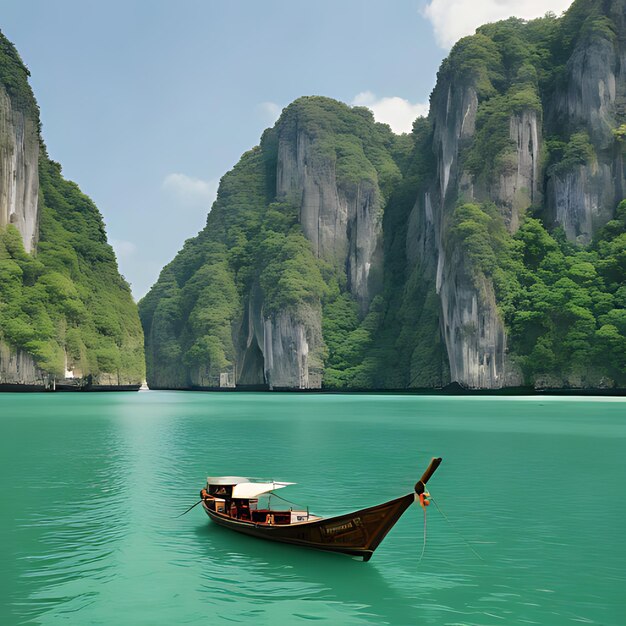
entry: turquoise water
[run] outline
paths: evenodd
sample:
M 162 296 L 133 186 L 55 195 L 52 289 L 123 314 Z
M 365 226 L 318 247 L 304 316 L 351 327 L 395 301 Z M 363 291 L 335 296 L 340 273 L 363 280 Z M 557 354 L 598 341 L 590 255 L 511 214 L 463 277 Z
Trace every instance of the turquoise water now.
M 145 392 L 141 393 L 0 395 L 1 511 L 0 624 L 293 624 L 320 620 L 333 624 L 626 624 L 626 402 L 615 399 L 442 397 L 377 395 L 330 395 Z M 236 474 L 299 482 L 281 493 L 323 515 L 334 514 L 374 504 L 407 493 L 435 454 L 445 458 L 429 487 L 451 524 L 432 506 L 428 509 L 426 553 L 420 563 L 424 519 L 417 505 L 407 511 L 367 564 L 341 556 L 263 542 L 211 525 L 199 506 L 183 517 L 175 517 L 195 501 L 207 475 Z M 475 548 L 482 560 L 472 552 L 458 532 Z

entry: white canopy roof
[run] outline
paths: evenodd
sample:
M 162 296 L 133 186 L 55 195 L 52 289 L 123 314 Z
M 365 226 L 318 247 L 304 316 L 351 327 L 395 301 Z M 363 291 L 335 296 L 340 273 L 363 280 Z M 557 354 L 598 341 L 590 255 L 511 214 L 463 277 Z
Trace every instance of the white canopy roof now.
M 233 487 L 232 498 L 250 499 L 271 491 L 291 485 L 296 483 L 284 482 L 253 483 L 248 481 L 248 482 L 237 484 Z
M 207 477 L 207 485 L 221 485 L 230 486 L 239 484 L 244 483 L 250 483 L 249 479 L 244 477 L 230 476 L 223 476 L 219 477 Z

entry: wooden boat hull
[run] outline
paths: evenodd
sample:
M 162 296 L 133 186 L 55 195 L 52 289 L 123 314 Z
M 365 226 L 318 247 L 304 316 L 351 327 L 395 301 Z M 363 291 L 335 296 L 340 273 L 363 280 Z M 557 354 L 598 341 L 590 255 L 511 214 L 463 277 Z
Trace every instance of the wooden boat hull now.
M 379 505 L 335 517 L 282 525 L 271 525 L 239 520 L 210 509 L 204 501 L 203 508 L 211 520 L 220 525 L 245 534 L 263 539 L 362 557 L 364 561 L 368 561 L 377 547 L 405 511 L 415 500 L 415 494 L 412 493 Z

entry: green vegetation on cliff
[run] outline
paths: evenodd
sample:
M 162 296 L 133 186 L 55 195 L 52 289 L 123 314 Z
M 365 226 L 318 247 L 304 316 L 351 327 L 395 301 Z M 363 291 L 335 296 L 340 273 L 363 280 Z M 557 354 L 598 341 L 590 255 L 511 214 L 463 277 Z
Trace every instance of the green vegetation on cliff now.
M 518 234 L 511 236 L 498 206 L 492 202 L 464 203 L 461 196 L 447 227 L 444 244 L 448 249 L 461 248 L 476 290 L 482 290 L 485 277 L 494 287 L 497 303 L 508 332 L 511 358 L 521 368 L 525 384 L 560 386 L 565 381 L 578 386 L 626 385 L 626 329 L 618 323 L 623 314 L 624 267 L 620 268 L 622 207 L 587 249 L 568 244 L 558 228 L 551 235 L 539 218 L 523 218 Z M 550 14 L 528 22 L 514 18 L 479 28 L 476 35 L 460 40 L 442 65 L 430 105 L 445 110 L 449 105 L 450 89 L 472 84 L 479 98 L 474 136 L 460 144 L 460 162 L 482 194 L 488 194 L 501 175 L 517 170 L 517 141 L 511 137 L 511 119 L 532 111 L 541 127 L 545 104 L 553 106 L 558 88 L 562 89 L 566 63 L 577 44 L 599 37 L 614 40 L 617 27 L 599 1 L 578 0 L 563 19 Z M 414 132 L 415 161 L 407 166 L 385 210 L 385 262 L 386 284 L 381 322 L 368 343 L 358 334 L 353 344 L 365 346 L 356 357 L 371 374 L 367 385 L 372 387 L 439 386 L 447 382 L 447 360 L 440 332 L 440 302 L 434 290 L 433 268 L 418 259 L 411 264 L 406 259 L 407 218 L 413 206 L 427 191 L 436 174 L 428 155 L 432 153 L 432 119 L 419 121 Z M 552 135 L 545 141 L 539 165 L 548 177 L 565 174 L 578 166 L 595 163 L 597 156 L 594 140 L 586 129 L 565 123 L 566 115 L 551 121 Z M 549 221 L 544 208 L 539 204 L 528 208 Z M 613 135 L 620 140 L 619 128 Z
M 109 374 L 108 381 L 141 382 L 144 372 L 142 334 L 136 310 L 128 285 L 118 273 L 114 252 L 107 242 L 101 215 L 89 198 L 82 194 L 76 185 L 63 179 L 60 166 L 43 154 L 40 160 L 40 238 L 37 255 L 26 254 L 19 233 L 11 224 L 0 233 L 0 326 L 3 340 L 32 355 L 40 368 L 62 379 L 68 363 L 83 376 Z
M 187 373 L 187 369 L 200 369 L 203 378 L 208 377 L 212 380 L 234 364 L 236 355 L 232 337 L 232 325 L 241 308 L 239 290 L 236 285 L 236 277 L 248 286 L 253 278 L 255 261 L 249 257 L 248 240 L 260 225 L 260 208 L 266 205 L 265 164 L 261 150 L 257 148 L 244 154 L 238 164 L 222 178 L 217 199 L 207 220 L 207 226 L 194 239 L 189 239 L 173 261 L 163 269 L 156 284 L 140 302 L 139 309 L 145 335 L 147 376 L 151 385 L 159 386 L 163 380 L 168 382 L 162 386 L 186 387 L 192 383 Z M 210 319 L 202 319 L 206 312 L 210 315 Z M 181 367 L 181 363 L 187 364 L 187 368 Z
M 195 238 L 188 240 L 179 254 L 162 272 L 158 282 L 140 303 L 140 312 L 146 336 L 146 353 L 149 381 L 158 386 L 164 381 L 173 386 L 216 386 L 221 372 L 234 370 L 238 354 L 246 347 L 233 344 L 233 336 L 244 342 L 246 330 L 241 328 L 247 309 L 256 303 L 254 294 L 259 293 L 264 317 L 271 318 L 281 311 L 288 311 L 297 319 L 306 318 L 323 308 L 323 343 L 316 358 L 325 360 L 327 367 L 325 385 L 335 388 L 353 384 L 356 379 L 370 382 L 361 372 L 363 351 L 372 337 L 379 318 L 373 310 L 367 317 L 360 313 L 355 299 L 349 292 L 346 274 L 338 259 L 319 259 L 299 225 L 299 209 L 291 198 L 276 198 L 276 173 L 279 137 L 304 133 L 311 145 L 311 167 L 333 166 L 338 186 L 356 194 L 360 185 L 369 184 L 378 188 L 383 199 L 390 196 L 402 177 L 401 168 L 412 145 L 411 138 L 394 136 L 388 127 L 374 122 L 370 110 L 358 107 L 352 108 L 327 98 L 309 97 L 299 99 L 286 109 L 275 127 L 265 132 L 259 146 L 243 155 L 239 163 L 221 181 L 217 199 L 209 214 L 206 227 Z M 219 291 L 212 286 L 218 266 L 223 279 Z M 210 315 L 211 323 L 197 324 L 197 315 Z M 352 345 L 358 338 L 361 351 Z M 180 366 L 181 359 L 188 366 L 184 371 Z
M 509 235 L 497 210 L 492 204 L 460 204 L 454 212 L 453 245 L 459 245 L 467 255 L 476 278 L 486 276 L 493 282 L 500 310 L 510 333 L 510 349 L 530 384 L 549 385 L 564 377 L 592 386 L 608 385 L 609 380 L 626 387 L 626 200 L 617 207 L 615 218 L 602 229 L 590 247 L 582 248 L 571 245 L 557 232 L 551 235 L 537 218 L 526 218 L 514 236 Z
M 409 219 L 418 198 L 422 197 L 430 182 L 435 176 L 436 166 L 432 148 L 433 130 L 431 121 L 421 117 L 413 123 L 410 149 L 401 163 L 402 179 L 396 186 L 386 206 L 383 224 L 384 244 L 384 284 L 382 294 L 380 323 L 369 351 L 370 375 L 367 387 L 400 389 L 443 387 L 450 381 L 446 349 L 440 333 L 440 303 L 436 293 L 432 269 L 417 254 L 413 260 L 409 260 L 407 251 L 420 245 L 418 241 L 407 240 L 417 235 L 410 230 Z
M 26 114 L 38 118 L 39 110 L 31 89 L 28 83 L 29 71 L 23 63 L 15 47 L 0 31 L 0 84 L 4 87 L 14 103 L 15 108 L 22 111 Z
M 468 275 L 483 307 L 490 308 L 491 286 L 507 332 L 507 359 L 521 371 L 523 383 L 539 386 L 567 386 L 582 387 L 626 385 L 626 359 L 620 351 L 626 339 L 618 320 L 622 318 L 621 287 L 626 281 L 626 274 L 618 272 L 623 204 L 615 211 L 616 218 L 598 233 L 593 212 L 602 213 L 599 223 L 613 213 L 614 199 L 623 194 L 620 122 L 624 107 L 618 102 L 599 105 L 605 86 L 615 80 L 620 67 L 611 67 L 611 55 L 623 51 L 623 1 L 577 0 L 561 19 L 552 14 L 528 22 L 514 18 L 480 27 L 476 35 L 460 40 L 442 65 L 431 103 L 436 109 L 445 110 L 452 89 L 475 90 L 478 105 L 473 136 L 460 140 L 456 196 L 449 193 L 444 210 L 443 244 L 447 261 L 459 263 L 458 274 Z M 593 242 L 587 247 L 568 242 L 560 224 L 568 228 L 567 237 L 586 242 L 593 234 Z M 616 171 L 598 182 L 602 167 Z M 524 163 L 534 166 L 523 178 Z M 557 191 L 552 186 L 555 180 L 563 183 Z M 530 132 L 528 125 L 536 122 L 537 131 Z M 611 278 L 605 272 L 608 265 L 614 269 Z
M 318 97 L 301 98 L 285 109 L 279 120 L 223 179 L 205 229 L 183 247 L 139 307 L 146 335 L 149 381 L 163 387 L 214 386 L 225 371 L 248 384 L 261 382 L 273 366 L 296 369 L 307 358 L 322 370 L 322 386 L 331 389 L 440 387 L 450 382 L 451 371 L 471 378 L 469 385 L 626 386 L 625 268 L 623 263 L 626 213 L 623 203 L 601 232 L 623 190 L 624 91 L 612 86 L 623 74 L 623 1 L 577 0 L 562 18 L 551 14 L 529 22 L 514 18 L 480 27 L 475 35 L 461 39 L 441 65 L 428 119 L 416 120 L 412 133 L 396 136 L 367 110 Z M 302 353 L 300 335 L 303 327 L 313 355 Z M 345 219 L 349 211 L 372 218 L 369 222 Z M 277 320 L 290 328 L 282 333 Z
M 158 387 L 160 380 L 174 381 L 175 386 L 218 386 L 220 372 L 232 371 L 236 358 L 236 347 L 233 342 L 234 325 L 241 319 L 245 300 L 255 284 L 263 291 L 266 315 L 282 309 L 293 309 L 304 303 L 318 302 L 325 288 L 309 242 L 303 236 L 297 222 L 297 213 L 291 204 L 273 202 L 268 192 L 270 185 L 269 175 L 275 150 L 271 135 L 266 135 L 260 147 L 245 153 L 239 162 L 221 181 L 217 198 L 207 220 L 207 225 L 195 238 L 188 240 L 179 254 L 162 272 L 157 283 L 140 303 L 140 314 L 146 334 L 146 356 L 148 375 Z M 181 359 L 187 368 L 180 368 Z
M 107 241 L 102 217 L 92 201 L 73 183 L 62 178 L 60 165 L 49 159 L 42 144 L 39 151 L 38 176 L 39 180 L 38 225 L 39 239 L 33 254 L 25 252 L 21 234 L 13 223 L 0 227 L 0 342 L 31 356 L 39 369 L 55 378 L 65 378 L 66 367 L 73 370 L 76 376 L 104 384 L 139 384 L 144 376 L 143 335 L 136 307 L 126 282 L 119 274 L 114 253 Z M 0 83 L 9 96 L 11 109 L 38 123 L 38 108 L 27 79 L 29 74 L 12 44 L 0 32 Z M 14 138 L 0 136 L 0 144 L 9 146 Z M 19 167 L 12 174 L 17 178 L 27 176 Z M 0 134 L 11 132 L 3 127 Z M 23 373 L 15 372 L 18 381 Z M 37 155 L 35 142 L 32 155 Z M 36 215 L 29 216 L 35 222 Z
M 607 16 L 605 6 L 597 0 L 577 0 L 561 19 L 549 12 L 545 17 L 528 21 L 512 18 L 479 27 L 475 35 L 463 38 L 454 46 L 448 58 L 444 60 L 438 74 L 438 84 L 431 97 L 431 104 L 437 107 L 445 107 L 446 89 L 448 85 L 472 85 L 477 92 L 479 103 L 474 137 L 464 148 L 462 156 L 464 166 L 473 176 L 476 181 L 491 184 L 512 164 L 507 155 L 516 147 L 509 133 L 510 117 L 531 110 L 541 120 L 545 103 L 554 104 L 562 95 L 562 91 L 567 88 L 567 63 L 576 45 L 583 41 L 605 38 L 611 41 L 615 40 L 618 28 L 614 20 Z M 574 164 L 588 161 L 593 158 L 593 147 L 588 134 L 576 124 L 569 122 L 566 117 L 552 119 L 553 133 L 546 143 L 544 156 L 552 165 L 548 175 L 563 173 Z

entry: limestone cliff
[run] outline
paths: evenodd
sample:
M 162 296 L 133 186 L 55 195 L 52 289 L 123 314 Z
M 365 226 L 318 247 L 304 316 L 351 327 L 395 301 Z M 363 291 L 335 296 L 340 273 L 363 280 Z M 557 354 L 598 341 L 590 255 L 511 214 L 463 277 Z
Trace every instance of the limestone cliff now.
M 547 103 L 546 112 L 548 132 L 569 136 L 582 130 L 587 131 L 593 150 L 587 163 L 574 165 L 552 173 L 547 182 L 547 200 L 551 218 L 555 224 L 563 228 L 569 240 L 587 245 L 595 233 L 611 219 L 614 208 L 626 193 L 626 183 L 622 151 L 616 148 L 613 131 L 623 120 L 626 113 L 626 29 L 623 0 L 613 0 L 596 7 L 588 6 L 586 20 L 581 24 L 579 36 L 565 67 L 565 85 Z M 583 11 L 585 5 L 600 4 L 578 2 L 565 19 L 575 20 L 576 10 Z
M 75 185 L 63 179 L 60 166 L 49 159 L 39 133 L 39 110 L 28 82 L 28 72 L 12 44 L 0 32 L 0 388 L 54 388 L 58 383 L 69 388 L 139 386 L 144 374 L 142 335 L 136 308 L 128 285 L 119 274 L 113 250 L 107 243 L 102 217 L 95 206 Z
M 227 380 L 237 386 L 266 386 L 270 389 L 315 389 L 321 387 L 322 362 L 319 353 L 323 346 L 321 326 L 322 314 L 318 303 L 302 304 L 296 308 L 272 312 L 268 312 L 264 306 L 262 291 L 254 286 L 249 295 L 248 304 L 240 323 L 235 324 L 234 339 L 238 347 L 235 368 L 226 370 Z M 217 386 L 215 385 L 199 385 L 192 379 L 192 386 Z M 229 386 L 220 381 L 219 387 Z
M 624 2 L 613 2 L 609 9 L 578 1 L 561 25 L 556 19 L 553 27 L 564 28 L 576 17 L 580 21 L 558 91 L 552 92 L 553 85 L 537 81 L 535 70 L 518 60 L 518 69 L 506 65 L 506 48 L 494 46 L 490 37 L 500 27 L 499 38 L 518 38 L 525 27 L 520 21 L 485 27 L 474 37 L 459 42 L 443 66 L 431 102 L 430 116 L 434 128 L 433 147 L 437 164 L 436 179 L 421 192 L 412 213 L 408 249 L 417 249 L 422 267 L 434 267 L 428 258 L 436 258 L 435 283 L 441 302 L 441 329 L 447 346 L 451 378 L 469 387 L 490 388 L 522 384 L 524 377 L 508 355 L 507 332 L 491 280 L 482 274 L 477 281 L 470 258 L 451 241 L 450 230 L 455 209 L 461 203 L 494 203 L 507 230 L 514 235 L 529 208 L 546 216 L 554 225 L 562 227 L 568 240 L 585 245 L 611 219 L 618 201 L 624 196 L 624 174 L 622 154 L 612 132 L 617 126 L 626 81 L 623 76 Z M 559 162 L 558 152 L 549 163 L 544 150 L 544 137 L 559 134 L 567 139 L 583 129 L 591 139 L 590 152 L 586 159 L 579 155 L 568 158 L 567 144 Z M 463 72 L 457 70 L 473 55 L 481 58 L 482 67 Z M 597 26 L 606 14 L 616 19 L 617 31 Z M 500 145 L 492 138 L 500 133 Z M 411 244 L 410 239 L 417 237 L 418 245 Z
M 460 197 L 466 202 L 492 200 L 498 207 L 510 232 L 515 232 L 526 209 L 540 198 L 539 160 L 541 131 L 535 110 L 524 110 L 510 115 L 508 125 L 509 143 L 505 163 L 490 181 L 481 180 L 464 169 L 461 147 L 467 148 L 474 136 L 479 102 L 475 84 L 450 80 L 439 84 L 434 92 L 431 116 L 434 128 L 433 145 L 437 166 L 436 179 L 415 205 L 411 219 L 413 227 L 409 229 L 408 242 L 415 238 L 423 243 L 417 245 L 421 266 L 435 271 L 435 286 L 441 302 L 441 330 L 447 348 L 451 379 L 472 388 L 492 388 L 521 383 L 521 379 L 508 362 L 506 355 L 506 332 L 490 282 L 482 277 L 479 287 L 472 280 L 470 262 L 463 252 L 450 243 L 449 228 L 452 213 Z
M 21 236 L 24 249 L 28 252 L 34 251 L 38 239 L 39 219 L 38 196 L 39 185 L 38 176 L 39 147 L 38 110 L 31 90 L 27 82 L 28 73 L 22 64 L 13 46 L 0 34 L 0 231 L 10 224 L 16 227 Z M 38 368 L 31 354 L 22 350 L 17 350 L 3 342 L 0 331 L 0 384 L 30 385 L 43 386 L 48 384 L 48 375 Z
M 251 292 L 241 326 L 238 330 L 240 348 L 238 359 L 240 366 L 236 383 L 240 385 L 259 385 L 266 384 L 271 389 L 305 389 L 321 387 L 322 363 L 317 352 L 322 344 L 321 329 L 321 311 L 312 305 L 299 307 L 297 311 L 280 311 L 273 315 L 265 316 L 263 310 L 263 294 L 256 284 Z
M 479 28 L 475 35 L 459 40 L 439 70 L 428 118 L 416 120 L 411 134 L 395 136 L 361 107 L 351 108 L 325 98 L 301 98 L 285 109 L 278 122 L 223 180 L 205 229 L 182 249 L 140 306 L 147 341 L 148 379 L 153 385 L 178 388 L 258 385 L 297 389 L 321 387 L 336 389 L 439 387 L 453 381 L 474 389 L 494 389 L 520 385 L 580 387 L 625 385 L 626 291 L 620 248 L 626 226 L 624 153 L 626 142 L 626 0 L 576 0 L 562 18 L 550 14 L 529 22 L 513 18 Z
M 7 91 L 4 86 L 0 85 L 0 229 L 8 224 L 14 224 L 22 236 L 25 250 L 30 253 L 35 248 L 38 236 L 39 215 L 38 210 L 38 170 L 39 148 L 38 121 L 32 108 L 23 109 Z
M 16 350 L 9 345 L 0 341 L 0 386 L 7 385 L 19 389 L 21 386 L 41 389 L 50 388 L 52 383 L 52 379 L 47 372 L 45 372 L 38 367 L 32 355 L 22 350 Z
M 426 219 L 435 229 L 436 250 L 426 252 L 437 257 L 436 288 L 441 300 L 442 330 L 448 353 L 451 379 L 472 388 L 497 388 L 507 385 L 519 385 L 523 381 L 506 357 L 506 332 L 491 283 L 483 277 L 478 286 L 471 281 L 471 264 L 466 255 L 449 243 L 450 217 L 460 197 L 466 202 L 493 201 L 499 209 L 510 233 L 515 232 L 525 211 L 540 197 L 539 163 L 541 131 L 535 111 L 525 110 L 510 115 L 508 127 L 510 143 L 505 156 L 506 160 L 489 182 L 478 180 L 464 169 L 459 147 L 472 141 L 475 132 L 478 103 L 475 88 L 471 85 L 455 89 L 449 85 L 446 106 L 435 108 L 432 114 L 435 131 L 433 148 L 437 156 L 438 180 L 422 204 L 433 216 Z
M 259 147 L 243 157 L 240 163 L 224 177 L 205 229 L 183 250 L 140 305 L 147 340 L 148 382 L 153 386 L 197 387 L 204 388 L 228 385 L 302 389 L 321 387 L 326 347 L 322 325 L 324 305 L 341 297 L 358 307 L 357 320 L 364 317 L 382 285 L 382 221 L 385 193 L 401 174 L 387 146 L 396 142 L 389 128 L 375 123 L 370 112 L 323 98 L 302 98 L 286 108 L 274 128 L 265 132 Z M 209 276 L 199 279 L 208 253 L 217 245 L 226 246 L 218 261 L 228 268 L 231 297 L 221 304 L 207 295 Z M 189 292 L 189 303 L 172 324 L 164 325 L 163 302 Z M 222 312 L 218 326 L 197 323 L 201 302 Z M 173 371 L 179 354 L 187 365 L 182 375 L 163 377 L 163 371 Z M 166 353 L 158 346 L 171 343 L 173 349 Z M 183 272 L 191 264 L 198 270 Z M 219 346 L 212 342 L 218 332 Z M 219 258 L 211 251 L 212 262 Z
M 304 234 L 311 243 L 316 256 L 338 266 L 347 268 L 348 290 L 358 299 L 362 309 L 366 310 L 377 287 L 370 284 L 370 270 L 374 264 L 380 265 L 380 241 L 382 221 L 382 202 L 381 193 L 376 180 L 369 177 L 367 170 L 357 180 L 349 179 L 341 180 L 341 155 L 338 160 L 336 152 L 324 153 L 314 138 L 298 125 L 297 120 L 290 118 L 279 126 L 277 164 L 276 195 L 279 200 L 285 200 L 299 206 L 299 220 Z

